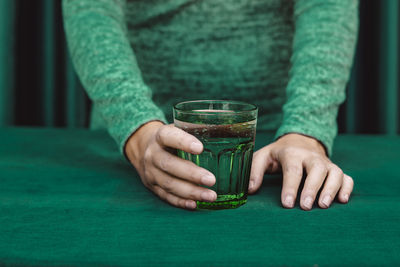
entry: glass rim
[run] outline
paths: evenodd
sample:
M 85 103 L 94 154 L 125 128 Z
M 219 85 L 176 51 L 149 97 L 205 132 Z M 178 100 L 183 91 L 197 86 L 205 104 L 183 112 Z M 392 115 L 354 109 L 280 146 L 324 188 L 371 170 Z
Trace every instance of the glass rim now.
M 257 106 L 253 104 L 241 101 L 233 100 L 188 100 L 190 101 L 185 101 L 177 103 L 173 105 L 173 109 L 180 112 L 187 114 L 202 115 L 222 115 L 224 116 L 229 115 L 233 115 L 249 113 L 259 110 Z M 245 105 L 250 107 L 250 109 L 246 110 L 238 110 L 240 111 L 232 110 L 224 110 L 216 112 L 209 111 L 198 111 L 179 108 L 178 105 L 188 104 L 195 103 L 222 103 L 225 102 L 231 104 Z

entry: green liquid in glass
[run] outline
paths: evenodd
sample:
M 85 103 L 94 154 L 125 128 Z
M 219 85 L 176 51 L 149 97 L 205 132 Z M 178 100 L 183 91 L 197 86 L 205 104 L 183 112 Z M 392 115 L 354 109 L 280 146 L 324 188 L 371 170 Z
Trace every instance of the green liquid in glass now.
M 217 198 L 215 202 L 206 202 L 198 201 L 196 206 L 200 209 L 223 209 L 236 208 L 246 203 L 249 180 L 254 144 L 254 139 L 255 121 L 225 125 L 213 125 L 189 124 L 175 120 L 175 124 L 181 128 L 197 137 L 203 143 L 204 149 L 200 155 L 196 155 L 178 150 L 178 156 L 182 158 L 193 162 L 197 165 L 207 169 L 215 175 L 216 179 L 215 185 L 209 188 L 213 190 L 217 193 Z

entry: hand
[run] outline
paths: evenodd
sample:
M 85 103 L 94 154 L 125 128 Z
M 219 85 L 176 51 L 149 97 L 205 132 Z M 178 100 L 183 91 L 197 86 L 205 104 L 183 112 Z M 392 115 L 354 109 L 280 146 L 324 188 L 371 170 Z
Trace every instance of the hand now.
M 261 184 L 265 172 L 270 173 L 274 173 L 279 171 L 283 171 L 283 184 L 281 196 L 281 202 L 285 208 L 293 208 L 294 206 L 299 186 L 301 182 L 304 169 L 307 174 L 304 186 L 300 198 L 300 207 L 305 210 L 311 210 L 317 194 L 324 183 L 318 202 L 319 207 L 328 209 L 337 194 L 338 194 L 338 200 L 342 203 L 347 203 L 350 195 L 353 189 L 353 179 L 347 175 L 336 165 L 332 163 L 326 155 L 324 147 L 316 139 L 298 134 L 287 134 L 282 137 L 273 143 L 255 152 L 253 159 L 250 178 L 249 189 L 249 193 L 253 193 L 257 191 Z
M 200 154 L 203 150 L 203 145 L 198 139 L 182 130 L 171 125 L 165 125 L 158 121 L 151 121 L 140 128 L 129 138 L 125 147 L 125 153 L 138 172 L 144 185 L 162 199 L 173 205 L 181 208 L 192 209 L 196 208 L 196 200 L 212 202 L 216 200 L 217 194 L 213 191 L 200 186 L 199 185 L 211 186 L 215 184 L 216 180 L 214 175 L 205 169 L 200 167 L 189 161 L 177 157 L 173 152 L 178 149 L 194 154 Z

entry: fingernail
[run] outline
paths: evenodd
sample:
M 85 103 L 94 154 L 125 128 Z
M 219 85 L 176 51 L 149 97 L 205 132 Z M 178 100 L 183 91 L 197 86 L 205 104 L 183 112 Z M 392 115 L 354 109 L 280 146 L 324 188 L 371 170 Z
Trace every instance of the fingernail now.
M 313 199 L 312 197 L 306 197 L 304 201 L 304 206 L 308 209 L 312 209 Z
M 205 201 L 211 202 L 215 200 L 216 198 L 216 194 L 214 192 L 206 191 L 207 192 L 202 192 L 201 195 L 202 200 Z
M 215 184 L 215 177 L 211 174 L 207 174 L 203 176 L 202 176 L 201 180 L 202 184 L 209 186 L 211 186 Z
M 186 204 L 186 208 L 191 209 L 195 209 L 196 207 L 196 202 L 192 201 L 186 201 L 185 206 Z
M 254 181 L 250 181 L 249 186 L 249 190 L 251 191 L 253 189 L 254 185 Z
M 197 142 L 192 142 L 190 146 L 191 151 L 194 152 L 201 152 L 202 150 L 202 145 Z
M 332 199 L 330 195 L 327 195 L 323 198 L 322 203 L 327 207 L 329 207 L 331 203 L 331 201 Z
M 343 200 L 346 202 L 348 202 L 349 198 L 349 196 L 350 195 L 346 194 L 343 196 Z
M 286 206 L 287 207 L 288 207 L 292 208 L 294 205 L 294 197 L 290 195 L 289 195 L 285 198 L 284 202 Z

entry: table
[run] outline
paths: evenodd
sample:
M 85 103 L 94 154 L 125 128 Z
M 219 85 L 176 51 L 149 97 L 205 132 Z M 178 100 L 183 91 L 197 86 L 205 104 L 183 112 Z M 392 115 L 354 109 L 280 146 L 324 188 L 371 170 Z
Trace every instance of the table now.
M 259 193 L 250 197 L 247 204 L 235 210 L 205 211 L 188 211 L 175 208 L 163 202 L 142 186 L 137 173 L 118 152 L 113 140 L 103 131 L 27 128 L 2 128 L 0 132 L 0 264 L 76 266 L 158 266 L 162 265 L 189 266 L 353 266 L 400 265 L 400 137 L 341 135 L 336 139 L 333 160 L 355 179 L 355 190 L 350 203 L 346 205 L 335 203 L 327 210 L 316 208 L 308 212 L 301 210 L 298 205 L 292 210 L 283 209 L 280 204 L 281 176 L 267 176 Z M 256 148 L 272 141 L 271 133 L 257 132 Z

